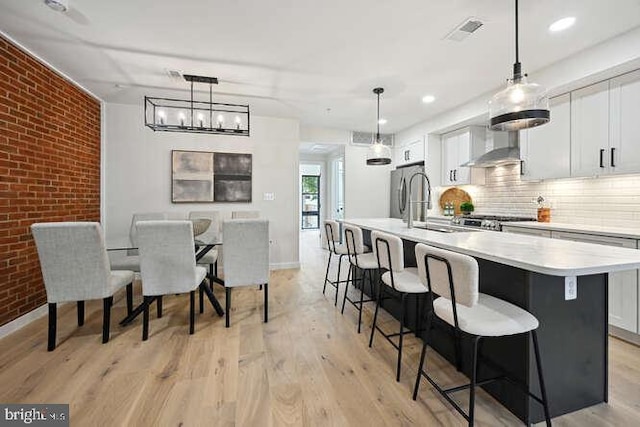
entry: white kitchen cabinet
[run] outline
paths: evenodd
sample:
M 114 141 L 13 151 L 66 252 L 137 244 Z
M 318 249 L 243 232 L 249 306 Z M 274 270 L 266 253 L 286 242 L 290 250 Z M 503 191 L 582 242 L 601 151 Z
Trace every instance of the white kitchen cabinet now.
M 502 228 L 502 232 L 505 232 L 517 234 L 531 235 L 540 237 L 544 237 L 551 238 L 551 230 L 546 230 L 531 228 L 525 228 L 503 225 Z
M 609 160 L 610 173 L 635 173 L 640 172 L 640 69 L 615 78 L 610 81 L 609 101 L 610 105 L 610 143 L 608 156 Z
M 609 173 L 609 81 L 605 81 L 571 92 L 571 176 L 589 176 L 605 174 Z
M 424 137 L 399 146 L 394 149 L 395 155 L 395 162 L 397 166 L 423 161 L 425 161 L 425 146 Z
M 640 71 L 636 71 L 575 91 L 571 93 L 571 176 L 588 176 L 610 174 L 640 173 L 640 150 L 638 142 L 640 138 Z
M 609 311 L 609 324 L 629 331 L 634 333 L 638 333 L 638 270 L 628 270 L 630 271 L 614 272 L 609 274 L 608 289 Z M 633 239 L 619 238 L 600 236 L 587 234 L 566 232 L 552 231 L 551 234 L 553 238 L 599 244 L 611 246 L 615 246 L 638 249 L 637 240 Z M 578 299 L 580 292 L 578 288 Z
M 475 178 L 472 181 L 472 168 L 459 166 L 462 164 L 483 154 L 485 146 L 486 130 L 482 127 L 473 126 L 442 135 L 442 186 L 472 184 L 483 184 Z
M 522 161 L 521 178 L 525 180 L 535 180 L 570 177 L 571 171 L 571 99 L 569 93 L 550 99 L 551 121 L 547 124 L 520 132 L 520 153 Z

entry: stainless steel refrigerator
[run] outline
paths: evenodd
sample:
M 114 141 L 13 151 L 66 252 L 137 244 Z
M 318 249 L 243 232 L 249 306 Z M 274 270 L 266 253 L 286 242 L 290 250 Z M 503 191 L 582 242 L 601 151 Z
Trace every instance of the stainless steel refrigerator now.
M 425 172 L 424 166 L 420 165 L 412 165 L 414 166 L 399 167 L 391 172 L 390 205 L 390 218 L 401 218 L 405 221 L 408 221 L 409 198 L 409 186 L 411 177 L 418 172 Z M 413 181 L 411 200 L 424 200 L 426 189 L 426 185 L 421 177 L 416 177 Z M 419 221 L 424 221 L 426 216 L 426 204 L 414 204 L 414 220 Z

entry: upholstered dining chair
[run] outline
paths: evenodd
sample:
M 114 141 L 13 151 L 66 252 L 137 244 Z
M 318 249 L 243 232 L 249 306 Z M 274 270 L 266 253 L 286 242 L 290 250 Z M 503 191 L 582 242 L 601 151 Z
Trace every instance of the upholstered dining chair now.
M 211 220 L 209 227 L 199 238 L 204 241 L 213 241 L 220 235 L 220 211 L 193 211 L 189 213 L 189 219 L 207 219 Z M 213 277 L 216 277 L 218 273 L 217 268 L 218 267 L 217 263 L 219 256 L 218 250 L 214 248 L 205 254 L 197 261 L 198 265 L 208 265 L 210 282 L 211 288 L 213 283 Z
M 149 332 L 149 306 L 155 299 L 160 305 L 162 295 L 190 293 L 190 320 L 189 333 L 193 335 L 195 327 L 195 290 L 204 282 L 206 275 L 206 268 L 196 265 L 194 248 L 193 225 L 191 221 L 185 220 L 166 221 L 162 220 L 156 221 L 139 221 L 136 226 L 141 265 L 142 289 L 144 300 L 143 323 L 143 340 L 147 340 Z M 161 309 L 157 312 L 161 317 Z
M 117 254 L 119 257 L 113 257 L 110 261 L 112 269 L 121 270 L 131 270 L 135 272 L 140 272 L 140 261 L 137 250 L 134 249 L 128 250 L 126 254 Z M 132 248 L 137 248 L 138 246 L 136 225 L 138 221 L 151 220 L 168 220 L 168 214 L 161 212 L 150 212 L 148 213 L 134 213 L 132 219 L 129 232 L 129 238 Z
M 31 227 L 39 258 L 46 291 L 49 313 L 48 342 L 48 351 L 53 351 L 56 346 L 57 312 L 57 303 L 77 301 L 78 326 L 84 325 L 84 301 L 98 299 L 103 299 L 103 326 L 102 343 L 108 342 L 110 330 L 110 314 L 114 294 L 121 288 L 127 286 L 127 312 L 132 313 L 132 284 L 134 276 L 134 271 L 111 271 L 105 246 L 102 228 L 98 222 L 52 222 L 50 223 L 34 223 Z
M 241 211 L 232 211 L 232 219 L 255 219 L 260 218 L 260 211 L 254 210 L 243 210 Z
M 257 285 L 263 285 L 264 297 L 264 322 L 268 322 L 268 293 L 269 271 L 269 222 L 264 219 L 232 219 L 223 222 L 224 247 L 223 251 L 224 281 L 226 296 L 226 327 L 230 327 L 231 289 L 235 287 Z

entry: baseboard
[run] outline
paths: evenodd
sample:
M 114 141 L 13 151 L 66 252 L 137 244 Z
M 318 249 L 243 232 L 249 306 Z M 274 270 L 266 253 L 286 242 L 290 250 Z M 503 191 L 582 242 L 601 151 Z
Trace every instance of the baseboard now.
M 45 304 L 19 317 L 0 327 L 0 339 L 22 328 L 32 322 L 44 316 L 48 313 L 48 309 L 47 304 Z
M 286 262 L 284 263 L 271 263 L 270 266 L 270 270 L 292 269 L 300 269 L 300 262 Z
M 640 335 L 634 333 L 618 327 L 609 324 L 609 334 L 617 338 L 621 339 L 637 346 L 640 346 Z

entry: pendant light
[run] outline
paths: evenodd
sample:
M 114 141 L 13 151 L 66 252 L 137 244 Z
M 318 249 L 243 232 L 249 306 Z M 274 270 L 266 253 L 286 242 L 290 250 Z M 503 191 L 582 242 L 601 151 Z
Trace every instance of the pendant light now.
M 546 91 L 542 86 L 534 83 L 528 83 L 526 74 L 522 75 L 521 64 L 519 60 L 518 29 L 518 0 L 515 0 L 515 62 L 513 66 L 513 78 L 507 81 L 507 87 L 493 96 L 489 103 L 490 119 L 490 129 L 496 131 L 515 131 L 545 124 L 550 121 L 549 103 Z
M 377 96 L 377 129 L 375 141 L 368 150 L 366 164 L 369 165 L 387 165 L 391 163 L 391 151 L 389 147 L 381 143 L 380 136 L 380 94 L 384 92 L 384 88 L 374 88 L 373 91 Z

